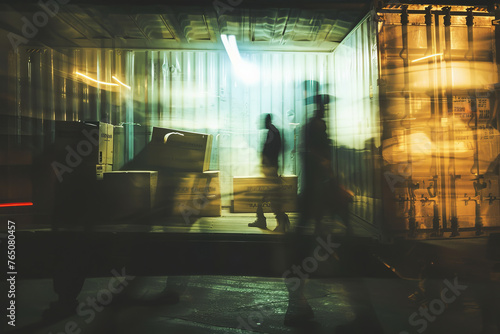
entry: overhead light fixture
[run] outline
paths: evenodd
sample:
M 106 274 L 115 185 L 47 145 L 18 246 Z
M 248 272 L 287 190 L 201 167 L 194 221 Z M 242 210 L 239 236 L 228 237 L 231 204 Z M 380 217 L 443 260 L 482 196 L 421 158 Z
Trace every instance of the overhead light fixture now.
M 443 55 L 442 53 L 437 53 L 439 54 L 435 54 L 427 56 L 413 60 L 412 62 L 415 62 L 426 59 L 433 57 L 435 57 Z
M 222 42 L 230 59 L 233 64 L 240 64 L 242 61 L 236 42 L 235 36 L 233 35 L 229 35 L 229 36 L 222 34 L 224 35 L 221 35 Z
M 237 46 L 236 39 L 234 35 L 228 35 L 222 34 L 221 39 L 224 46 L 231 62 L 235 70 L 237 75 L 243 80 L 249 83 L 255 82 L 259 80 L 259 69 L 255 65 L 245 61 L 242 59 Z
M 114 76 L 112 76 L 112 79 L 116 80 L 118 83 L 127 88 L 128 88 L 130 91 L 131 87 L 123 83 L 118 79 Z

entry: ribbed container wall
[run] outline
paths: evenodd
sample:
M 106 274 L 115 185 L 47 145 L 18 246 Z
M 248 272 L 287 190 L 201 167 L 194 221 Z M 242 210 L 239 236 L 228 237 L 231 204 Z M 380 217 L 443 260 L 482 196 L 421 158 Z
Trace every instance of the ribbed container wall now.
M 373 17 L 369 15 L 353 30 L 333 53 L 332 65 L 329 74 L 329 80 L 335 83 L 333 95 L 335 96 L 330 117 L 330 136 L 335 144 L 334 159 L 340 183 L 355 193 L 355 199 L 352 206 L 352 213 L 363 220 L 373 224 L 379 224 L 377 218 L 381 216 L 380 159 L 379 150 L 381 143 L 378 91 L 377 81 L 378 77 L 378 61 L 376 33 L 376 24 Z
M 411 236 L 424 235 L 439 236 L 449 232 L 454 237 L 467 228 L 479 235 L 484 232 L 484 228 L 500 226 L 500 210 L 498 176 L 498 158 L 500 151 L 498 120 L 494 118 L 494 85 L 498 80 L 498 73 L 495 61 L 495 29 L 490 22 L 495 18 L 484 13 L 468 13 L 465 8 L 453 7 L 450 14 L 446 8 L 425 8 L 421 5 L 418 11 L 387 11 L 378 14 L 378 43 L 380 55 L 380 100 L 383 129 L 383 142 L 385 226 L 390 231 L 407 233 Z
M 23 121 L 18 128 L 39 152 L 54 139 L 54 121 L 88 120 L 109 122 L 115 125 L 123 124 L 125 131 L 125 160 L 130 161 L 143 149 L 150 138 L 152 127 L 157 126 L 212 134 L 214 138 L 211 163 L 211 170 L 221 170 L 221 187 L 224 194 L 223 205 L 229 205 L 233 176 L 251 176 L 260 174 L 260 155 L 265 135 L 261 114 L 272 113 L 274 124 L 280 129 L 284 142 L 281 173 L 285 175 L 297 175 L 300 171 L 298 159 L 296 155 L 299 139 L 300 128 L 306 121 L 304 101 L 303 82 L 307 80 L 315 80 L 321 83 L 322 93 L 334 86 L 327 80 L 334 79 L 326 75 L 331 62 L 331 54 L 300 53 L 242 52 L 242 58 L 254 67 L 248 68 L 234 68 L 225 52 L 201 51 L 165 51 L 86 49 L 42 49 L 38 50 L 25 50 L 18 54 L 19 68 L 19 113 Z

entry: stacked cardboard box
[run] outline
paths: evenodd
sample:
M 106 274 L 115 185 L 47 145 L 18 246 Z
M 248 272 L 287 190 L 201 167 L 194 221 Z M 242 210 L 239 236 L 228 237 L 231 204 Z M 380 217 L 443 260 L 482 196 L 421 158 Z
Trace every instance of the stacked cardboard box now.
M 55 138 L 53 148 L 47 151 L 47 159 L 51 177 L 55 176 L 55 181 L 50 183 L 40 196 L 49 197 L 53 194 L 53 202 L 47 204 L 54 209 L 54 219 L 57 223 L 81 225 L 95 221 L 101 216 L 104 204 L 101 184 L 98 180 L 103 171 L 112 169 L 113 151 L 112 143 L 113 137 L 113 125 L 101 122 L 91 122 L 57 121 L 55 125 Z
M 221 216 L 221 203 L 220 190 L 219 171 L 208 171 L 203 173 L 193 173 L 187 174 L 182 178 L 181 187 L 178 187 L 176 194 L 174 210 L 174 214 L 179 214 L 183 215 L 187 212 L 192 212 L 200 216 Z
M 92 173 L 96 173 L 96 177 L 99 176 L 99 171 L 112 169 L 113 159 L 113 136 L 114 128 L 111 124 L 100 122 L 65 122 L 61 121 L 56 123 L 55 128 L 55 147 L 57 159 L 57 168 L 62 171 L 66 169 L 73 169 L 77 168 L 81 169 L 85 169 Z
M 151 141 L 148 145 L 145 158 L 148 168 L 167 168 L 171 170 L 186 172 L 197 172 L 201 173 L 209 169 L 212 141 L 212 135 L 171 129 L 154 127 L 153 129 Z
M 113 171 L 103 173 L 103 186 L 105 209 L 104 217 L 108 220 L 125 220 L 132 218 L 148 217 L 153 211 L 155 218 L 167 218 L 173 216 L 193 218 L 201 216 L 221 216 L 221 210 L 219 172 L 191 173 L 177 173 L 173 174 L 154 171 Z
M 109 172 L 111 172 L 113 168 L 112 168 L 113 166 L 111 165 L 103 164 L 100 164 L 96 165 L 96 179 L 99 180 L 103 180 L 104 174 L 104 173 Z
M 238 213 L 245 213 L 256 212 L 259 203 L 265 198 L 263 205 L 264 212 L 272 212 L 269 197 L 274 195 L 268 194 L 278 194 L 279 198 L 283 204 L 283 208 L 285 212 L 292 212 L 297 211 L 296 205 L 297 199 L 297 176 L 283 176 L 277 179 L 261 177 L 233 177 L 233 187 L 234 203 L 233 212 Z
M 221 210 L 219 172 L 206 172 L 209 166 L 212 140 L 212 135 L 155 127 L 152 132 L 151 141 L 142 152 L 138 153 L 135 158 L 127 167 L 135 170 L 108 173 L 104 167 L 101 168 L 107 195 L 106 201 L 109 205 L 110 218 L 119 219 L 141 214 L 149 211 L 155 219 L 163 217 L 178 216 L 221 216 Z M 115 171 L 125 165 L 124 127 L 118 126 L 114 128 L 114 143 L 113 162 Z M 145 201 L 137 200 L 140 196 L 145 197 Z
M 113 135 L 113 168 L 116 170 L 120 170 L 125 164 L 125 128 L 122 126 L 114 126 Z
M 170 210 L 169 214 L 175 216 L 221 216 L 221 210 L 220 181 L 218 171 L 209 171 L 201 173 L 160 173 L 158 189 L 158 206 L 168 206 Z
M 155 204 L 157 191 L 158 175 L 158 171 L 114 171 L 103 173 L 103 186 L 104 190 L 106 207 L 106 218 L 113 220 L 117 220 L 140 216 L 144 214 L 148 214 Z

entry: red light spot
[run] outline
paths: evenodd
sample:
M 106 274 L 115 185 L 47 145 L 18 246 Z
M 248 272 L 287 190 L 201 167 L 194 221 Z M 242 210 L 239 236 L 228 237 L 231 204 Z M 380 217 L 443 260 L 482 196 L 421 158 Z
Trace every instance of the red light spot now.
M 29 206 L 33 206 L 33 203 L 31 202 L 18 202 L 16 203 L 0 203 L 0 208 L 3 207 L 12 207 Z

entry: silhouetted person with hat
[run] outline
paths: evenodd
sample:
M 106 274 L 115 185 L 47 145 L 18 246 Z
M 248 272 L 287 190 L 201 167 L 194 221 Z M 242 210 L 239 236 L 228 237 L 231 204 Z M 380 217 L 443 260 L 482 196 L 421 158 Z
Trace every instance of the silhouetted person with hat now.
M 301 197 L 302 201 L 301 216 L 299 226 L 303 227 L 307 224 L 307 220 L 311 218 L 315 220 L 316 228 L 316 232 L 321 234 L 321 220 L 326 211 L 338 215 L 346 226 L 347 234 L 352 236 L 352 228 L 349 219 L 348 205 L 352 200 L 352 193 L 348 191 L 339 184 L 333 172 L 332 159 L 332 150 L 327 131 L 327 125 L 324 119 L 326 106 L 329 102 L 329 95 L 318 95 L 314 98 L 317 100 L 317 106 L 314 117 L 310 119 L 305 128 L 304 141 L 305 139 L 305 150 L 303 162 L 304 174 L 303 191 Z

